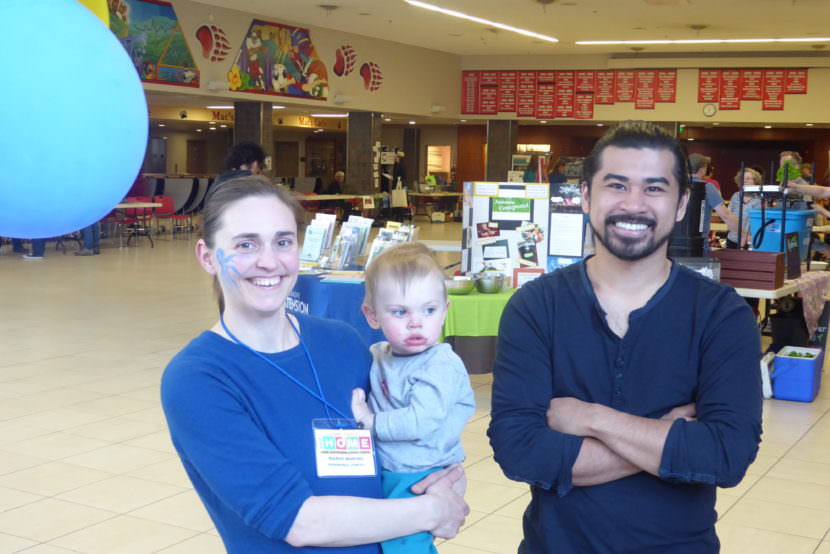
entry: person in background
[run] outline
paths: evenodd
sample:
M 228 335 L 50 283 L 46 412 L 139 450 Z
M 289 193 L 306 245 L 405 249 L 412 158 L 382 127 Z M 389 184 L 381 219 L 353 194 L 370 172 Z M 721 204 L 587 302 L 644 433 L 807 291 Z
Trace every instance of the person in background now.
M 551 159 L 552 163 L 548 165 L 548 173 L 549 183 L 552 184 L 567 183 L 567 177 L 565 173 L 566 163 L 560 156 L 554 163 L 552 157 Z
M 518 553 L 718 553 L 715 504 L 718 487 L 738 486 L 759 449 L 761 427 L 760 339 L 754 314 L 733 288 L 698 274 L 666 257 L 668 240 L 676 223 L 683 219 L 689 198 L 689 174 L 683 146 L 663 128 L 647 122 L 631 121 L 618 125 L 599 140 L 583 166 L 583 210 L 589 215 L 597 249 L 594 256 L 534 279 L 517 290 L 502 313 L 493 377 L 492 417 L 488 433 L 496 461 L 508 478 L 531 484 L 531 501 L 523 516 L 524 537 Z
M 718 181 L 713 178 L 714 170 L 715 169 L 711 161 L 711 158 L 707 156 L 707 167 L 706 172 L 704 178 L 705 181 L 711 184 L 716 188 L 718 192 L 722 194 L 721 186 Z
M 475 408 L 474 395 L 464 363 L 447 343 L 440 343 L 442 326 L 449 306 L 443 270 L 427 247 L 417 241 L 388 248 L 368 266 L 365 281 L 366 294 L 362 309 L 370 327 L 382 330 L 387 340 L 372 345 L 373 364 L 370 373 L 371 392 L 368 405 L 364 389 L 353 390 L 352 410 L 356 420 L 365 428 L 373 430 L 382 469 L 383 490 L 385 498 L 411 498 L 410 486 L 433 472 L 464 460 L 465 456 L 459 436 Z M 429 532 L 382 542 L 383 554 L 438 554 Z
M 345 173 L 342 171 L 336 171 L 332 180 L 327 187 L 323 186 L 322 178 L 316 182 L 314 192 L 316 194 L 343 194 L 343 186 L 345 179 Z
M 225 171 L 218 176 L 212 184 L 211 189 L 216 186 L 225 181 L 239 177 L 263 174 L 266 154 L 261 145 L 253 142 L 240 142 L 231 149 L 225 163 Z M 210 193 L 209 189 L 206 194 Z
M 813 164 L 809 163 L 802 163 L 801 168 L 801 176 L 804 181 L 808 184 L 814 184 Z
M 532 154 L 523 175 L 523 182 L 528 183 L 538 183 L 538 176 L 539 156 L 536 154 Z
M 25 260 L 42 260 L 44 256 L 46 244 L 46 239 L 31 239 L 31 245 L 32 249 L 31 253 L 27 253 L 21 256 Z
M 88 256 L 100 254 L 100 230 L 99 223 L 97 221 L 91 225 L 86 227 L 81 230 L 81 234 L 83 243 L 83 248 L 75 253 L 76 256 Z
M 712 183 L 705 181 L 704 177 L 710 162 L 710 158 L 702 154 L 694 153 L 688 157 L 688 164 L 691 177 L 693 182 L 704 183 L 706 190 L 705 196 L 707 209 L 702 216 L 702 234 L 704 238 L 704 255 L 708 255 L 711 248 L 710 244 L 709 235 L 711 220 L 711 212 L 714 210 L 721 219 L 727 226 L 729 232 L 734 232 L 737 236 L 738 228 L 738 223 L 737 219 L 728 209 L 721 195 Z
M 16 238 L 12 238 L 12 252 L 20 254 L 28 254 L 28 250 L 24 247 L 23 243 L 23 239 Z
M 193 340 L 170 361 L 161 380 L 161 398 L 173 445 L 230 554 L 324 552 L 335 554 L 380 554 L 379 541 L 426 531 L 444 539 L 454 536 L 469 510 L 454 486 L 465 478 L 460 465 L 434 473 L 413 487 L 416 498 L 384 500 L 375 460 L 373 438 L 348 418 L 354 388 L 367 389 L 372 357 L 357 332 L 345 323 L 287 311 L 286 302 L 297 280 L 299 268 L 298 225 L 304 215 L 290 192 L 258 175 L 227 180 L 206 198 L 203 214 L 203 237 L 196 242 L 196 256 L 203 269 L 212 276 L 219 301 L 218 322 Z M 337 460 L 341 439 L 354 460 L 347 466 Z
M 805 185 L 809 186 L 809 184 L 802 176 L 802 159 L 799 153 L 794 151 L 782 151 L 780 154 L 780 163 L 779 168 L 776 173 L 776 182 L 782 184 L 786 182 L 788 186 L 794 185 L 797 186 Z
M 761 199 L 757 196 L 750 194 L 744 194 L 743 201 L 742 215 L 739 215 L 740 191 L 734 193 L 730 200 L 728 208 L 735 215 L 736 219 L 740 217 L 742 222 L 743 229 L 741 237 L 741 244 L 740 248 L 745 248 L 751 241 L 751 233 L 748 209 L 759 209 L 761 206 Z M 741 188 L 754 185 L 763 185 L 763 180 L 760 174 L 752 168 L 745 168 L 743 172 L 743 182 L 741 182 L 741 172 L 739 171 L 734 178 L 737 185 Z M 737 233 L 730 230 L 727 235 L 726 248 L 739 249 Z

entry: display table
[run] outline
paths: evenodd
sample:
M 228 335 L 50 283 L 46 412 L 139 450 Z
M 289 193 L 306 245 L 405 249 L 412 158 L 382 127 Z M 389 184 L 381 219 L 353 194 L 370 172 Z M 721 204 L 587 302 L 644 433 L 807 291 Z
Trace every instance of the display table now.
M 293 291 L 286 301 L 286 305 L 290 311 L 304 313 L 315 316 L 344 321 L 358 331 L 367 345 L 384 340 L 382 332 L 371 328 L 368 324 L 362 312 L 361 307 L 365 293 L 365 285 L 361 282 L 339 282 L 325 281 L 320 275 L 300 274 Z
M 494 294 L 484 294 L 474 290 L 467 295 L 450 295 L 450 306 L 444 326 L 445 341 L 451 345 L 456 353 L 462 358 L 469 373 L 476 374 L 491 372 L 495 358 L 499 323 L 503 309 L 515 291 L 511 288 Z
M 496 294 L 484 294 L 474 291 L 467 295 L 450 295 L 450 306 L 443 330 L 445 339 L 462 359 L 470 373 L 485 373 L 491 371 L 495 353 L 496 340 L 501 312 L 514 291 L 510 289 Z M 344 321 L 357 330 L 367 345 L 384 340 L 382 332 L 371 328 L 366 322 L 361 310 L 365 289 L 364 283 L 355 281 L 345 282 L 325 281 L 323 276 L 315 274 L 301 274 L 286 304 L 289 311 Z

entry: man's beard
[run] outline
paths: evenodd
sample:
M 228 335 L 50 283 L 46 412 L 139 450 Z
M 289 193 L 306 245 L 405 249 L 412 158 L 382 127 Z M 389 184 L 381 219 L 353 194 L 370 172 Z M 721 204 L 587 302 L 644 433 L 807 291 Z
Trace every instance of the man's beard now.
M 670 239 L 671 231 L 660 237 L 653 235 L 637 238 L 622 237 L 613 234 L 616 223 L 621 222 L 636 224 L 644 224 L 654 229 L 657 221 L 649 217 L 619 214 L 609 216 L 605 219 L 604 234 L 599 233 L 593 222 L 589 220 L 592 231 L 596 239 L 613 255 L 624 261 L 636 261 L 648 257 L 665 244 Z

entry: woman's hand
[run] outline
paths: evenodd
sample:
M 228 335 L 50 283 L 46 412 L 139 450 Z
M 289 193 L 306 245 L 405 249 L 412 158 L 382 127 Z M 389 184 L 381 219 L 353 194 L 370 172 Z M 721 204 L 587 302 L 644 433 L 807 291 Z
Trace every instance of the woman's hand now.
M 354 418 L 361 424 L 364 429 L 372 430 L 374 425 L 374 416 L 366 401 L 365 390 L 358 388 L 352 390 L 353 392 L 351 406 Z
M 437 515 L 437 526 L 430 530 L 434 537 L 448 539 L 453 538 L 463 524 L 466 516 L 470 510 L 463 497 L 466 487 L 466 475 L 461 464 L 456 463 L 445 469 L 434 472 L 412 486 L 410 490 L 416 494 L 424 494 L 435 499 L 435 504 L 441 511 Z

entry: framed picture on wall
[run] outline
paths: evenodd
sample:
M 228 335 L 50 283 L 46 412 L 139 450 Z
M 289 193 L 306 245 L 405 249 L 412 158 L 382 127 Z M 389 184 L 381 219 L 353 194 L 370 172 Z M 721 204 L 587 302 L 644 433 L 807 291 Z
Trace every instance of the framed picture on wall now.
M 545 270 L 540 267 L 535 268 L 514 268 L 513 273 L 513 288 L 517 289 L 526 283 L 544 274 Z

